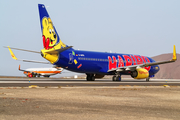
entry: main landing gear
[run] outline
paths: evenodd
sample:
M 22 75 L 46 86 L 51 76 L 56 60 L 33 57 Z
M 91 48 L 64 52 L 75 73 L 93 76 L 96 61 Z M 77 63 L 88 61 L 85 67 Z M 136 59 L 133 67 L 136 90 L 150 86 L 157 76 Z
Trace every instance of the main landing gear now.
M 95 81 L 95 78 L 94 74 L 87 74 L 86 80 L 89 81 Z
M 146 77 L 146 82 L 149 82 L 150 78 L 149 76 L 147 79 Z
M 114 75 L 112 78 L 113 81 L 121 81 L 121 75 Z

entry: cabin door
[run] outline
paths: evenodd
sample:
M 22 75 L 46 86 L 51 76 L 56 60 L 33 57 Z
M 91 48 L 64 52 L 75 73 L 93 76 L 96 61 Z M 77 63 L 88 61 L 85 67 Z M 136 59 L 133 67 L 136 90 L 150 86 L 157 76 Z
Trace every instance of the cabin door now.
M 67 64 L 72 64 L 73 62 L 73 60 L 74 58 L 72 53 L 69 53 L 69 63 Z

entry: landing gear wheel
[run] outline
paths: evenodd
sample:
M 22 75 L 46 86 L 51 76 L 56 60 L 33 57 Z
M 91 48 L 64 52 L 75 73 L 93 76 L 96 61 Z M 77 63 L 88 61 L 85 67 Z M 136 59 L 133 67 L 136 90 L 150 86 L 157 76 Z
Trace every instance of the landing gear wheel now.
M 116 76 L 113 76 L 112 79 L 114 81 L 116 81 Z
M 121 76 L 120 75 L 116 76 L 114 75 L 112 78 L 113 81 L 121 81 Z
M 121 81 L 121 76 L 116 76 L 116 81 Z
M 147 79 L 146 77 L 146 82 L 149 82 L 150 78 L 149 76 Z
M 89 81 L 95 81 L 95 78 L 94 74 L 87 74 L 86 80 Z
M 47 75 L 43 77 L 49 78 L 50 76 L 51 75 Z

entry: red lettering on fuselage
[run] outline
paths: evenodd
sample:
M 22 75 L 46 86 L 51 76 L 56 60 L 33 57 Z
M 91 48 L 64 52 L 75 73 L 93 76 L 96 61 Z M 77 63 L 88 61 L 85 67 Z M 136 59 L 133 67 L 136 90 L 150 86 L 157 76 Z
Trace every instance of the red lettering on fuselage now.
M 130 55 L 133 61 L 133 65 L 136 65 L 136 61 L 133 55 Z
M 147 57 L 143 56 L 141 56 L 143 59 L 145 63 L 150 63 L 150 61 Z M 152 66 L 147 66 L 149 67 L 144 67 L 145 69 L 149 71 L 151 67 Z
M 109 55 L 108 57 L 109 65 L 108 64 L 109 70 L 110 70 L 114 68 L 127 66 L 136 65 L 143 64 L 143 60 L 145 64 L 146 63 L 150 63 L 150 62 L 149 58 L 148 58 L 144 56 L 133 55 L 127 56 L 129 55 L 123 55 L 125 61 L 123 61 L 123 59 L 120 55 L 116 56 L 118 57 L 118 61 L 117 61 L 115 56 L 112 56 L 112 59 Z M 151 66 L 147 66 L 149 67 L 144 67 L 148 72 L 151 68 Z M 117 64 L 118 62 L 118 66 Z
M 124 63 L 122 58 L 118 55 L 118 67 L 124 67 Z
M 117 68 L 117 62 L 115 56 L 112 56 L 113 60 L 112 60 L 110 56 L 108 56 L 109 64 L 109 70 L 114 69 L 112 68 Z
M 131 57 L 130 57 L 127 55 L 123 55 L 124 58 L 126 63 L 126 66 L 131 66 L 132 65 L 132 61 Z
M 134 56 L 136 59 L 138 65 L 141 64 L 143 64 L 143 61 L 141 57 L 137 55 L 134 55 Z

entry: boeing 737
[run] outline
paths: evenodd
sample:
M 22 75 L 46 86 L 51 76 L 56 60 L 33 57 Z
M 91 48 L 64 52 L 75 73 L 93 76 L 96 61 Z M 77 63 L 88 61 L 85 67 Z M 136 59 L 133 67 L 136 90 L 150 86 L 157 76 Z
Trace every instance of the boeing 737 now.
M 161 64 L 171 63 L 176 61 L 177 60 L 175 46 L 173 48 L 173 52 L 172 59 L 170 60 L 156 62 L 156 61 L 149 57 L 145 56 L 129 54 L 112 53 L 102 52 L 94 52 L 90 51 L 76 50 L 72 48 L 74 46 L 69 46 L 63 43 L 60 38 L 46 9 L 45 5 L 41 4 L 38 4 L 40 20 L 40 24 L 42 33 L 42 37 L 44 49 L 41 50 L 41 52 L 32 51 L 28 50 L 24 50 L 29 52 L 41 53 L 41 56 L 45 58 L 47 60 L 52 64 L 58 67 L 61 67 L 70 71 L 81 73 L 85 73 L 87 75 L 86 80 L 89 81 L 94 81 L 96 77 L 97 78 L 102 78 L 106 75 L 113 75 L 112 80 L 115 81 L 121 81 L 121 75 L 130 75 L 132 78 L 137 79 L 146 79 L 146 81 L 150 81 L 148 80 L 155 75 L 160 69 L 158 65 Z M 17 59 L 12 52 L 10 47 L 8 47 L 13 58 L 17 60 Z M 31 61 L 27 60 L 22 60 L 25 61 L 30 62 L 47 63 L 45 62 Z M 11 49 L 23 50 L 18 48 L 13 48 Z
M 50 77 L 52 75 L 60 74 L 61 73 L 63 69 L 61 67 L 57 68 L 29 68 L 24 70 L 20 69 L 20 64 L 19 66 L 19 70 L 24 72 L 25 75 L 28 75 L 26 76 L 30 78 L 33 77 L 37 77 L 35 76 L 39 77 L 42 76 L 46 77 Z

